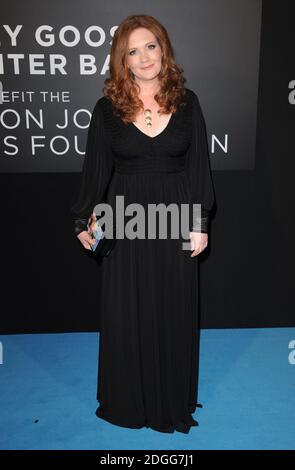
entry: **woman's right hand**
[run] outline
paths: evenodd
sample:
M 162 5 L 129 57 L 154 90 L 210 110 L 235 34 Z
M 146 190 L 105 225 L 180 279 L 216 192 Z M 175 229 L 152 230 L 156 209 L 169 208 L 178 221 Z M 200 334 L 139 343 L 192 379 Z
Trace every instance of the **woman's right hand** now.
M 81 231 L 77 236 L 80 241 L 85 249 L 90 250 L 91 250 L 91 246 L 95 243 L 95 239 L 86 231 Z

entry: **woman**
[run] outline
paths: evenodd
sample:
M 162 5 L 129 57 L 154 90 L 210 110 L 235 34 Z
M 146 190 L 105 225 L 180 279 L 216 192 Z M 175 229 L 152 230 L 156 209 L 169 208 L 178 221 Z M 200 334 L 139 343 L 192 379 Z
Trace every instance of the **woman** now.
M 111 47 L 110 78 L 105 80 L 104 96 L 99 99 L 94 107 L 89 130 L 79 195 L 72 209 L 75 222 L 75 231 L 84 248 L 91 250 L 92 239 L 87 230 L 87 223 L 95 205 L 105 201 L 114 209 L 116 196 L 124 196 L 124 207 L 133 203 L 141 204 L 147 213 L 148 204 L 189 204 L 189 227 L 190 251 L 182 248 L 183 237 L 118 239 L 110 255 L 102 261 L 102 294 L 100 301 L 101 329 L 100 333 L 97 399 L 100 403 L 95 415 L 111 423 L 128 428 L 148 427 L 161 432 L 189 432 L 190 428 L 199 424 L 191 415 L 200 404 L 197 403 L 198 373 L 198 255 L 207 247 L 209 215 L 215 200 L 208 154 L 205 125 L 197 95 L 183 85 L 182 69 L 176 65 L 166 29 L 155 19 L 147 15 L 128 16 L 116 30 Z M 201 223 L 196 224 L 192 217 L 192 204 L 201 204 Z

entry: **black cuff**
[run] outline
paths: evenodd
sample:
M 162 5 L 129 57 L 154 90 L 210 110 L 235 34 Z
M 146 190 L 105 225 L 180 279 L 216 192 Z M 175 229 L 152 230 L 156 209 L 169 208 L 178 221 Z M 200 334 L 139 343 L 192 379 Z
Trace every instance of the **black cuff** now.
M 209 221 L 209 217 L 201 217 L 201 219 L 198 218 L 195 222 L 190 231 L 192 232 L 201 233 L 208 233 Z
M 89 219 L 75 219 L 74 222 L 74 230 L 76 235 L 77 235 L 83 231 L 88 231 L 88 226 L 87 228 L 88 220 Z

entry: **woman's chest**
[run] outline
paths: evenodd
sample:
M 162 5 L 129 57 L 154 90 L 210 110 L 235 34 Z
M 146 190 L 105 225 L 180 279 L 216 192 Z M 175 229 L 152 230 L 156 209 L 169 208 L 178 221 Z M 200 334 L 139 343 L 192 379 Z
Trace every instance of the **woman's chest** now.
M 185 154 L 191 142 L 192 128 L 192 121 L 190 113 L 183 111 L 177 111 L 173 114 L 159 117 L 156 124 L 152 123 L 151 127 L 147 125 L 143 116 L 136 117 L 136 121 L 126 124 L 119 118 L 113 114 L 109 115 L 105 122 L 106 130 L 106 135 L 115 157 L 125 159 L 153 155 L 177 157 Z
M 165 129 L 169 122 L 172 116 L 172 113 L 168 114 L 160 114 L 159 111 L 160 108 L 157 106 L 146 106 L 144 111 L 139 113 L 136 117 L 133 123 L 141 132 L 152 138 L 157 136 Z

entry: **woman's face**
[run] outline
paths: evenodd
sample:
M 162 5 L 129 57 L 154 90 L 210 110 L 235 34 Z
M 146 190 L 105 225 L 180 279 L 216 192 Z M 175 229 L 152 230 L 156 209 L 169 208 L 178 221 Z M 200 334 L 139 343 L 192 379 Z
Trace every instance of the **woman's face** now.
M 145 28 L 138 28 L 130 34 L 129 38 L 127 56 L 127 63 L 135 76 L 135 80 L 144 81 L 149 81 L 155 79 L 158 75 L 161 69 L 162 61 L 162 52 L 159 44 L 156 38 L 152 32 Z M 144 67 L 148 66 L 151 65 L 151 68 L 144 69 Z

